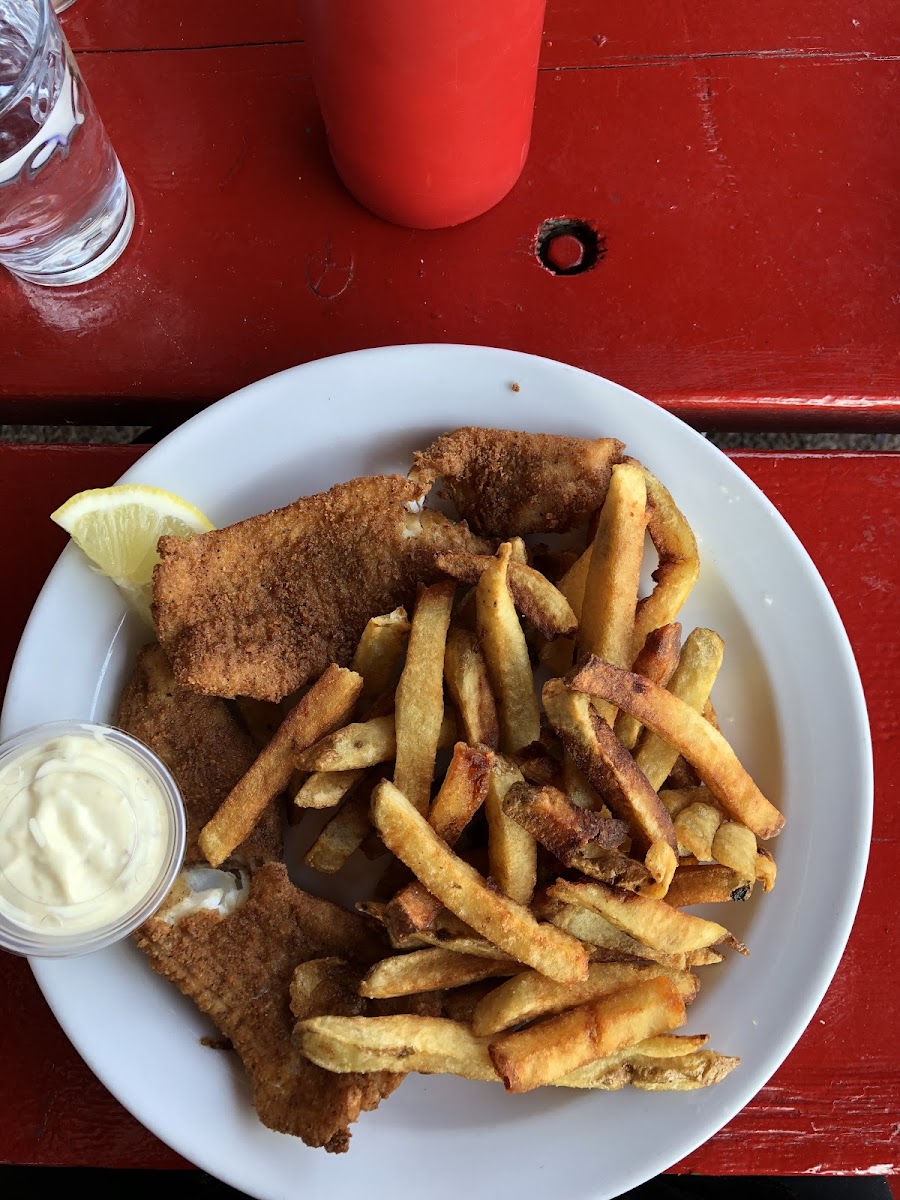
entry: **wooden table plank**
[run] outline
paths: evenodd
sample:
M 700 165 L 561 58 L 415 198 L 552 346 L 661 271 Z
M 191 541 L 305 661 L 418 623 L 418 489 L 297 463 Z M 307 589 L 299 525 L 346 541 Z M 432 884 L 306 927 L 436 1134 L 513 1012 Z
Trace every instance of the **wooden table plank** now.
M 524 177 L 509 198 L 488 215 L 452 231 L 414 232 L 393 227 L 367 214 L 343 191 L 331 169 L 309 80 L 303 44 L 220 50 L 89 55 L 84 69 L 136 191 L 139 229 L 118 267 L 94 282 L 61 293 L 0 279 L 0 420 L 180 420 L 197 405 L 299 361 L 369 345 L 414 341 L 460 341 L 515 347 L 573 362 L 633 387 L 702 426 L 738 428 L 791 424 L 884 427 L 900 424 L 896 176 L 900 131 L 895 112 L 900 60 L 722 58 L 603 70 L 541 71 L 533 149 Z M 551 275 L 534 256 L 535 235 L 544 220 L 561 216 L 582 217 L 604 237 L 607 253 L 592 271 L 568 278 Z
M 855 649 L 867 696 L 872 724 L 876 773 L 875 826 L 868 878 L 856 925 L 835 981 L 801 1042 L 769 1085 L 729 1126 L 675 1169 L 715 1174 L 878 1173 L 900 1170 L 900 1044 L 892 1033 L 900 1022 L 900 933 L 891 904 L 900 839 L 900 748 L 895 701 L 899 662 L 895 599 L 900 581 L 900 559 L 890 551 L 900 536 L 900 457 L 887 455 L 737 453 L 733 457 L 772 499 L 804 542 L 831 589 Z M 0 1162 L 76 1165 L 176 1167 L 183 1162 L 138 1125 L 95 1080 L 58 1029 L 24 962 L 0 955 L 0 1061 L 4 1066 L 4 1087 L 0 1091 Z M 0 499 L 8 519 L 7 561 L 17 564 L 6 591 L 0 638 L 0 671 L 6 671 L 24 616 L 65 537 L 42 516 L 74 490 L 111 483 L 141 450 L 117 447 L 0 447 Z M 811 885 L 827 888 L 827 880 L 811 880 Z
M 757 54 L 900 54 L 900 35 L 893 0 L 858 0 L 850 11 L 843 0 L 798 0 L 788 6 L 780 0 L 760 0 L 754 5 L 723 4 L 720 0 L 688 0 L 676 6 L 668 0 L 647 0 L 643 3 L 598 6 L 595 0 L 549 0 L 545 25 L 544 65 L 593 66 L 663 55 Z M 239 0 L 156 0 L 152 3 L 129 4 L 116 0 L 80 0 L 62 19 L 68 37 L 75 50 L 108 50 L 200 47 L 298 41 L 304 37 L 303 0 L 269 0 L 262 6 Z

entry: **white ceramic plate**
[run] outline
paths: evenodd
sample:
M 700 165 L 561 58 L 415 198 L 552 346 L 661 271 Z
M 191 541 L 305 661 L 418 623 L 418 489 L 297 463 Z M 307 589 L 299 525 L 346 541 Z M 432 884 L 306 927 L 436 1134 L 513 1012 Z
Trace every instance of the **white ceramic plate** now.
M 562 1094 L 552 1089 L 513 1098 L 488 1085 L 438 1077 L 410 1077 L 393 1098 L 355 1125 L 350 1153 L 335 1157 L 263 1128 L 253 1115 L 244 1081 L 232 1057 L 201 1046 L 206 1021 L 127 944 L 78 960 L 33 962 L 39 984 L 70 1039 L 99 1078 L 137 1118 L 185 1157 L 249 1195 L 269 1200 L 365 1195 L 371 1200 L 410 1200 L 512 1195 L 543 1200 L 549 1188 L 570 1200 L 615 1196 L 668 1168 L 720 1129 L 764 1084 L 788 1054 L 820 1002 L 845 946 L 861 890 L 870 834 L 872 786 L 870 740 L 860 682 L 845 632 L 821 579 L 793 533 L 755 486 L 713 446 L 663 410 L 607 381 L 558 363 L 507 351 L 436 344 L 366 351 L 304 365 L 250 386 L 194 418 L 145 455 L 123 479 L 162 486 L 186 496 L 219 526 L 364 473 L 407 469 L 411 452 L 450 427 L 472 424 L 589 436 L 616 435 L 668 485 L 699 536 L 702 577 L 681 619 L 719 629 L 728 647 L 714 699 L 723 727 L 762 788 L 787 813 L 787 829 L 773 845 L 779 868 L 777 888 L 728 914 L 752 953 L 703 972 L 703 992 L 689 1011 L 688 1031 L 711 1033 L 714 1049 L 743 1057 L 741 1067 L 717 1087 L 688 1094 Z M 2 721 L 4 735 L 36 722 L 61 718 L 110 719 L 138 639 L 110 584 L 90 572 L 78 550 L 65 550 L 35 605 L 12 671 Z

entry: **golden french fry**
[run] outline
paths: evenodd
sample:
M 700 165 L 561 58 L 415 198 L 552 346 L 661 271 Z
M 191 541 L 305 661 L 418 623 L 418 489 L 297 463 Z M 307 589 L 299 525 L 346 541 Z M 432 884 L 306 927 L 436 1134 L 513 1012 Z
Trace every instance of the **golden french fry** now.
M 376 963 L 369 971 L 359 985 L 360 996 L 372 998 L 402 996 L 439 989 L 453 988 L 488 978 L 512 975 L 520 969 L 517 963 L 461 954 L 443 948 L 429 948 L 395 956 Z
M 663 1060 L 661 1066 L 689 1056 L 702 1048 L 708 1040 L 708 1035 L 660 1035 L 619 1051 L 615 1054 L 588 1064 L 554 1082 L 554 1086 L 563 1086 L 597 1090 L 618 1090 L 630 1083 L 633 1076 L 632 1061 L 647 1065 L 653 1060 Z
M 537 786 L 517 781 L 507 791 L 503 799 L 503 811 L 549 850 L 563 864 L 570 865 L 573 857 L 583 852 L 590 844 L 599 848 L 612 848 L 617 846 L 627 837 L 627 828 L 623 822 L 603 818 L 574 804 L 563 792 L 551 786 Z
M 740 1058 L 720 1055 L 711 1050 L 700 1050 L 693 1054 L 671 1059 L 656 1059 L 636 1057 L 629 1062 L 631 1084 L 639 1089 L 657 1091 L 682 1091 L 693 1090 L 713 1085 L 727 1076 L 740 1062 Z
M 299 808 L 321 809 L 334 807 L 339 804 L 344 797 L 366 774 L 365 767 L 353 770 L 329 772 L 315 772 L 307 777 L 293 798 L 294 805 Z
M 431 808 L 429 823 L 436 834 L 452 847 L 468 823 L 484 802 L 487 795 L 494 754 L 483 748 L 473 748 L 458 742 L 445 778 Z M 442 908 L 441 902 L 431 895 L 416 879 L 404 887 L 387 905 L 384 919 L 394 937 L 402 937 L 430 925 Z
M 575 883 L 559 880 L 548 889 L 548 895 L 567 904 L 579 904 L 592 909 L 616 927 L 650 948 L 669 954 L 684 953 L 724 942 L 744 953 L 745 949 L 722 925 L 677 911 L 664 902 L 612 887 L 603 883 Z
M 694 802 L 690 804 L 680 811 L 673 821 L 680 853 L 693 855 L 700 862 L 711 862 L 714 857 L 712 849 L 714 836 L 723 819 L 723 814 L 715 805 Z M 756 844 L 754 837 L 753 844 L 753 855 L 755 860 Z
M 258 749 L 265 747 L 272 738 L 280 725 L 284 715 L 280 705 L 272 702 L 258 700 L 251 697 L 240 696 L 234 699 L 242 719 L 253 742 Z
M 717 863 L 707 863 L 678 866 L 664 900 L 673 907 L 679 908 L 708 903 L 743 901 L 750 895 L 751 885 L 741 878 L 732 870 Z
M 593 655 L 622 667 L 629 667 L 635 658 L 631 650 L 647 521 L 646 486 L 641 468 L 626 463 L 614 466 L 608 492 L 600 514 L 594 539 L 577 636 L 578 652 L 583 655 Z M 595 705 L 602 718 L 612 725 L 616 711 L 610 703 Z
M 305 865 L 324 874 L 333 874 L 341 869 L 370 833 L 372 828 L 369 811 L 373 789 L 383 776 L 380 772 L 375 772 L 348 795 L 336 812 L 323 827 L 304 857 Z
M 573 855 L 568 865 L 590 878 L 632 890 L 644 890 L 653 883 L 653 877 L 646 866 L 615 849 L 601 848 L 591 848 L 589 853 Z M 654 845 L 664 845 L 664 843 L 654 843 Z
M 654 790 L 637 768 L 631 756 L 584 697 L 566 686 L 562 680 L 549 680 L 543 687 L 543 704 L 548 717 L 573 761 L 602 796 L 614 815 L 627 823 L 638 850 L 645 853 L 654 841 L 665 841 L 675 849 L 675 836 L 671 818 Z
M 667 686 L 668 691 L 700 713 L 709 699 L 709 693 L 721 666 L 724 644 L 718 634 L 708 629 L 695 629 L 689 635 L 682 649 L 677 666 Z M 664 784 L 679 756 L 679 751 L 668 741 L 649 730 L 644 730 L 633 758 L 656 791 Z
M 756 864 L 756 879 L 762 882 L 765 892 L 771 891 L 774 886 L 776 878 L 776 865 L 770 852 L 759 847 Z
M 757 876 L 757 844 L 755 835 L 744 825 L 731 821 L 726 821 L 718 826 L 711 848 L 711 858 L 718 863 L 730 868 L 745 882 L 754 882 Z
M 368 767 L 395 759 L 397 746 L 394 714 L 344 726 L 322 739 L 298 756 L 298 765 L 304 770 L 320 772 L 340 772 Z M 440 726 L 438 748 L 447 748 L 455 742 L 456 724 L 452 714 L 446 714 Z
M 410 629 L 410 624 L 405 608 L 399 607 L 390 613 L 369 619 L 358 644 L 350 667 L 364 678 L 364 685 L 357 704 L 358 714 L 365 717 L 370 715 L 368 709 L 377 699 L 394 688 L 397 674 L 405 652 Z
M 405 797 L 391 784 L 384 782 L 376 789 L 372 809 L 373 820 L 388 848 L 409 867 L 426 888 L 457 916 L 494 944 L 517 959 L 555 979 L 575 982 L 586 978 L 588 964 L 587 955 L 581 944 L 558 929 L 537 923 L 528 910 L 510 899 L 491 890 L 478 872 L 458 858 L 435 833 Z
M 565 596 L 540 572 L 511 557 L 508 572 L 508 584 L 516 609 L 531 622 L 544 638 L 549 639 L 574 634 L 578 622 Z M 477 584 L 483 572 L 494 560 L 489 556 L 461 553 L 438 553 L 435 557 L 435 565 L 456 580 L 469 584 Z
M 673 820 L 690 805 L 697 803 L 710 805 L 714 803 L 712 793 L 702 784 L 681 789 L 669 788 L 662 788 L 658 794 L 660 799 L 666 808 Z
M 497 558 L 482 572 L 476 591 L 476 615 L 478 632 L 486 659 L 493 692 L 497 702 L 500 728 L 500 748 L 505 752 L 514 752 L 538 740 L 540 735 L 540 718 L 528 650 L 510 592 L 507 579 L 511 553 L 509 543 L 503 543 L 498 551 Z
M 199 836 L 200 848 L 212 866 L 219 866 L 251 832 L 267 806 L 287 785 L 299 754 L 344 720 L 355 702 L 362 687 L 362 678 L 355 673 L 332 664 L 286 717 L 272 739 L 259 755 L 249 770 L 231 791 L 210 821 L 204 827 Z
M 475 1038 L 465 1026 L 445 1018 L 413 1016 L 360 1017 L 324 1016 L 299 1022 L 295 1027 L 295 1035 L 303 1054 L 320 1067 L 337 1073 L 383 1071 L 404 1073 L 414 1071 L 424 1074 L 451 1074 L 470 1079 L 495 1082 L 497 1075 L 488 1055 L 487 1043 Z
M 644 864 L 652 877 L 652 881 L 640 888 L 641 894 L 648 897 L 659 900 L 665 897 L 678 865 L 678 859 L 676 853 L 666 841 L 655 841 L 651 845 L 645 857 Z
M 656 733 L 670 741 L 690 763 L 728 815 L 746 825 L 761 839 L 776 836 L 784 826 L 784 817 L 763 795 L 740 763 L 732 748 L 703 716 L 670 692 L 632 674 L 593 658 L 573 674 L 568 684 L 574 689 L 609 699 L 618 707 L 630 712 Z
M 592 786 L 584 774 L 567 754 L 563 763 L 563 789 L 569 800 L 578 807 L 603 814 L 608 812 L 603 800 Z
M 538 1018 L 557 1014 L 635 983 L 665 975 L 672 980 L 687 1005 L 693 1000 L 699 987 L 697 979 L 688 971 L 672 971 L 654 964 L 648 965 L 609 963 L 590 964 L 587 981 L 576 984 L 559 984 L 534 971 L 521 972 L 488 992 L 475 1008 L 472 1018 L 472 1031 L 476 1036 L 485 1037 Z
M 673 622 L 650 632 L 631 669 L 633 673 L 649 679 L 663 687 L 667 686 L 678 664 L 681 647 L 681 625 L 677 622 Z M 628 713 L 621 712 L 617 715 L 614 728 L 616 735 L 627 749 L 634 750 L 642 725 Z
M 593 1061 L 650 1037 L 665 1033 L 683 1024 L 686 1018 L 684 1000 L 669 978 L 658 976 L 628 986 L 519 1031 L 502 1035 L 490 1043 L 488 1050 L 495 1068 L 502 1078 L 507 1091 L 521 1093 L 551 1082 Z
M 488 845 L 490 877 L 503 893 L 524 906 L 529 904 L 535 887 L 537 870 L 537 854 L 535 838 L 529 831 L 507 814 L 504 808 L 504 800 L 511 787 L 523 783 L 521 773 L 509 760 L 497 755 L 491 770 L 485 809 L 488 825 Z
M 421 813 L 427 813 L 431 803 L 431 788 L 444 710 L 443 687 L 444 658 L 455 587 L 452 582 L 441 582 L 420 590 L 411 625 L 405 665 L 396 689 L 395 712 L 397 744 L 394 783 Z
M 548 919 L 555 925 L 608 956 L 607 961 L 642 964 L 653 962 L 677 970 L 685 970 L 689 964 L 687 954 L 666 954 L 648 947 L 614 926 L 598 913 L 589 909 L 561 903 L 556 910 L 548 913 Z
M 591 560 L 593 546 L 591 543 L 558 581 L 556 585 L 568 602 L 577 620 L 580 620 L 585 587 Z M 575 646 L 575 637 L 564 637 L 548 643 L 542 648 L 540 657 L 542 665 L 554 676 L 562 675 L 571 668 Z
M 473 632 L 453 623 L 448 633 L 444 666 L 445 678 L 449 692 L 459 712 L 466 741 L 471 745 L 483 745 L 496 750 L 499 740 L 499 727 L 496 703 L 492 691 L 486 663 L 477 638 Z
M 562 787 L 564 766 L 562 762 L 547 751 L 540 742 L 535 742 L 515 753 L 507 756 L 518 768 L 526 782 L 541 786 L 546 785 Z
M 647 495 L 648 531 L 660 560 L 654 574 L 655 585 L 651 594 L 640 601 L 636 610 L 631 646 L 631 662 L 637 657 L 651 631 L 675 620 L 699 576 L 699 559 L 695 537 L 686 519 L 676 506 L 670 493 L 646 468 L 637 464 L 643 472 Z M 630 464 L 636 460 L 626 459 Z

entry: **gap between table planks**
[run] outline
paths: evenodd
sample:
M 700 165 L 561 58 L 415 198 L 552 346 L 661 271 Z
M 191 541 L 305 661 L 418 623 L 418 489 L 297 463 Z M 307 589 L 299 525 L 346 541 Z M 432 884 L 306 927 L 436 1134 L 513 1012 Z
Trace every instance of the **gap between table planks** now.
M 897 739 L 896 681 L 900 665 L 895 625 L 900 566 L 895 550 L 900 532 L 900 456 L 887 454 L 737 453 L 730 455 L 765 492 L 786 517 L 820 569 L 845 622 L 863 678 L 872 725 L 876 778 L 875 824 L 867 882 L 854 931 L 832 986 L 800 1043 L 767 1087 L 722 1131 L 673 1169 L 711 1174 L 900 1173 L 900 1044 L 894 1034 L 900 1020 L 900 936 L 893 907 L 895 867 L 900 849 L 900 743 Z M 185 1163 L 134 1120 L 89 1072 L 56 1024 L 24 961 L 0 954 L 0 1057 L 5 1082 L 0 1092 L 0 1163 L 175 1168 Z M 79 488 L 111 484 L 142 452 L 141 448 L 113 446 L 0 446 L 0 498 L 7 521 L 5 614 L 0 637 L 0 678 L 5 678 L 29 609 L 65 538 L 45 515 Z
M 680 43 L 673 30 L 657 42 L 623 34 L 626 62 L 541 71 L 531 157 L 514 192 L 490 214 L 451 231 L 416 232 L 393 227 L 369 215 L 345 193 L 332 171 L 308 73 L 307 48 L 299 43 L 182 51 L 90 53 L 81 63 L 135 190 L 139 225 L 124 258 L 107 275 L 64 294 L 0 279 L 0 421 L 149 423 L 183 419 L 196 408 L 276 370 L 331 353 L 396 342 L 455 341 L 525 349 L 582 366 L 634 388 L 703 428 L 900 428 L 897 172 L 900 124 L 895 118 L 900 56 L 878 49 L 892 44 L 882 19 L 870 44 L 849 25 L 844 55 L 833 13 L 823 54 L 789 53 L 790 41 L 775 55 L 724 52 L 725 28 L 702 35 L 700 55 L 662 53 Z M 591 271 L 556 277 L 538 263 L 533 247 L 541 222 L 561 215 L 584 219 L 604 238 L 605 254 Z

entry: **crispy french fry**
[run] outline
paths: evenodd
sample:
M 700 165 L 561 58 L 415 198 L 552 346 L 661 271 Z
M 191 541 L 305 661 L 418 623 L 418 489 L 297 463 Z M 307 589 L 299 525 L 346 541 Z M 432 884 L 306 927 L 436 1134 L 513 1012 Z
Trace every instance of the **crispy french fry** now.
M 537 871 L 537 855 L 535 838 L 529 831 L 505 812 L 504 801 L 511 787 L 523 783 L 521 773 L 509 760 L 497 755 L 491 771 L 485 808 L 488 825 L 488 848 L 491 879 L 507 896 L 525 906 L 529 904 L 535 887 Z
M 294 797 L 295 807 L 316 809 L 331 808 L 339 804 L 344 797 L 366 774 L 366 768 L 353 770 L 329 772 L 315 772 L 307 777 Z
M 319 772 L 340 772 L 373 766 L 394 759 L 396 754 L 395 718 L 393 714 L 347 725 L 326 736 L 297 757 L 301 769 Z M 447 748 L 454 743 L 456 731 L 455 718 L 450 714 L 446 714 L 440 726 L 438 748 Z
M 503 543 L 498 551 L 497 558 L 481 573 L 476 592 L 476 615 L 478 632 L 486 659 L 493 692 L 497 702 L 500 728 L 500 748 L 505 752 L 515 752 L 537 740 L 540 735 L 540 718 L 527 646 L 508 586 L 508 573 L 511 553 L 509 543 Z
M 641 465 L 646 487 L 648 516 L 648 532 L 659 557 L 659 562 L 654 574 L 655 586 L 651 594 L 640 601 L 636 610 L 631 646 L 631 662 L 637 657 L 651 631 L 675 620 L 699 576 L 699 559 L 695 537 L 687 521 L 675 504 L 671 495 L 655 476 Z
M 640 889 L 642 895 L 659 900 L 665 897 L 678 865 L 678 859 L 676 853 L 666 841 L 655 841 L 651 845 L 645 857 L 644 863 L 653 880 Z
M 692 804 L 699 803 L 710 805 L 714 803 L 712 793 L 702 784 L 681 789 L 669 788 L 662 788 L 658 794 L 660 799 L 674 820 L 685 809 Z
M 359 984 L 359 995 L 371 998 L 402 996 L 439 989 L 453 988 L 488 978 L 513 975 L 521 968 L 508 960 L 492 959 L 461 954 L 443 948 L 429 948 L 395 956 L 376 963 Z
M 678 866 L 664 900 L 673 907 L 680 908 L 700 904 L 739 901 L 746 900 L 752 887 L 729 868 L 716 863 L 707 863 Z
M 473 932 L 468 935 L 452 935 L 440 930 L 424 929 L 416 936 L 421 940 L 423 947 L 434 946 L 455 954 L 499 961 L 508 961 L 521 967 L 518 961 L 497 948 L 493 943 Z
M 652 949 L 612 925 L 598 913 L 592 910 L 568 904 L 560 904 L 555 911 L 548 913 L 549 920 L 555 925 L 582 941 L 610 956 L 609 961 L 642 964 L 652 962 L 678 970 L 685 970 L 688 966 L 688 956 L 684 954 L 667 954 Z
M 574 804 L 580 808 L 600 813 L 609 812 L 602 799 L 581 770 L 576 766 L 571 757 L 567 755 L 563 763 L 563 789 L 568 799 Z
M 549 680 L 543 687 L 543 701 L 545 710 L 571 758 L 602 796 L 614 815 L 627 823 L 638 850 L 646 853 L 652 843 L 661 840 L 675 848 L 675 836 L 671 818 L 656 793 L 635 765 L 633 760 L 609 727 L 585 700 L 559 680 Z
M 416 1016 L 352 1017 L 315 1017 L 295 1025 L 295 1034 L 303 1054 L 320 1067 L 338 1073 L 379 1071 L 402 1072 L 415 1071 L 424 1074 L 450 1074 L 481 1081 L 497 1081 L 497 1075 L 488 1055 L 487 1043 L 475 1038 L 466 1027 L 448 1019 Z
M 774 886 L 776 878 L 776 865 L 770 852 L 762 848 L 758 848 L 756 867 L 756 879 L 762 882 L 765 892 L 771 891 Z
M 616 927 L 650 948 L 669 954 L 684 953 L 725 942 L 741 952 L 747 952 L 726 928 L 716 923 L 682 913 L 662 901 L 648 898 L 601 883 L 575 883 L 559 880 L 548 889 L 548 895 L 567 904 L 579 904 L 592 909 Z
M 740 763 L 732 748 L 702 715 L 665 689 L 594 658 L 577 670 L 568 683 L 576 690 L 609 699 L 618 707 L 630 712 L 656 733 L 670 741 L 691 764 L 727 814 L 746 825 L 759 837 L 765 839 L 777 835 L 784 826 L 784 817 L 763 795 Z
M 643 890 L 653 883 L 653 876 L 645 865 L 614 849 L 599 848 L 588 854 L 573 855 L 568 864 L 590 878 L 632 890 Z M 653 843 L 657 845 L 665 843 Z
M 678 664 L 681 647 L 682 628 L 678 622 L 672 622 L 649 633 L 643 647 L 635 659 L 631 669 L 636 674 L 649 679 L 663 687 L 667 686 Z M 628 713 L 620 712 L 615 721 L 615 734 L 626 748 L 633 751 L 642 728 L 641 724 Z
M 631 650 L 647 520 L 646 487 L 641 467 L 619 463 L 614 467 L 607 496 L 601 510 L 594 539 L 577 636 L 578 652 L 583 655 L 593 655 L 621 667 L 630 666 L 635 657 Z M 607 703 L 595 705 L 602 718 L 612 725 L 615 715 L 615 707 Z
M 534 971 L 521 972 L 493 989 L 479 1002 L 472 1015 L 472 1031 L 476 1036 L 486 1037 L 537 1018 L 556 1014 L 611 993 L 631 984 L 664 975 L 671 979 L 687 1005 L 694 999 L 699 985 L 697 979 L 688 971 L 673 971 L 657 965 L 611 964 L 591 964 L 587 980 L 578 984 L 559 984 Z
M 436 834 L 452 847 L 477 810 L 482 806 L 488 793 L 493 756 L 490 751 L 457 743 L 445 778 L 431 808 L 429 823 Z M 441 902 L 431 895 L 416 879 L 404 887 L 389 903 L 385 912 L 385 922 L 393 935 L 401 937 L 430 925 L 442 908 Z
M 361 691 L 362 679 L 358 674 L 331 664 L 284 720 L 272 739 L 202 830 L 199 838 L 200 848 L 212 866 L 219 866 L 251 832 L 267 806 L 287 786 L 298 755 L 346 718 Z
M 372 714 L 367 711 L 377 699 L 394 688 L 398 671 L 406 649 L 410 628 L 410 624 L 405 608 L 399 607 L 390 613 L 374 617 L 369 620 L 358 644 L 350 667 L 364 678 L 364 685 L 357 704 L 357 713 L 365 718 Z
M 721 810 L 709 803 L 691 803 L 679 812 L 674 821 L 674 825 L 680 853 L 694 855 L 699 862 L 711 862 L 714 857 L 712 849 L 714 836 L 723 819 Z M 755 860 L 756 844 L 754 837 L 753 844 L 753 852 Z
M 682 649 L 677 666 L 668 684 L 667 690 L 700 713 L 708 700 L 710 691 L 721 666 L 724 644 L 718 634 L 708 629 L 695 629 L 689 635 Z M 649 730 L 644 730 L 635 752 L 635 762 L 656 791 L 664 784 L 679 756 L 679 751 L 668 741 Z
M 372 791 L 384 776 L 379 772 L 375 772 L 351 791 L 336 812 L 323 827 L 304 857 L 305 865 L 324 874 L 333 874 L 340 870 L 368 836 L 372 828 L 369 813 Z
M 629 1063 L 631 1084 L 639 1089 L 657 1091 L 688 1091 L 710 1086 L 722 1080 L 740 1063 L 740 1058 L 721 1055 L 711 1050 L 700 1050 L 689 1055 L 672 1059 L 632 1058 Z
M 503 811 L 526 830 L 561 862 L 567 865 L 590 845 L 600 848 L 612 848 L 618 846 L 628 834 L 624 822 L 603 818 L 572 803 L 564 793 L 551 786 L 540 787 L 517 781 L 508 789 L 503 799 Z
M 630 985 L 540 1022 L 522 1031 L 502 1035 L 490 1043 L 487 1051 L 508 1092 L 521 1093 L 551 1082 L 586 1064 L 650 1037 L 665 1033 L 683 1024 L 686 1018 L 684 1001 L 672 981 L 662 975 Z
M 452 852 L 402 794 L 386 781 L 374 792 L 372 817 L 387 847 L 410 868 L 427 889 L 458 917 L 501 949 L 552 978 L 576 982 L 587 977 L 587 953 L 575 939 L 552 927 L 538 924 L 527 909 L 506 897 L 492 891 L 481 876 Z
M 515 753 L 507 756 L 519 769 L 525 781 L 538 786 L 548 785 L 558 787 L 563 787 L 563 763 L 546 750 L 540 742 L 535 742 Z
M 445 582 L 421 589 L 413 616 L 405 665 L 396 690 L 395 714 L 397 743 L 394 783 L 421 813 L 427 813 L 431 800 L 431 788 L 444 711 L 443 688 L 444 656 L 455 588 L 453 583 Z
M 574 634 L 578 622 L 565 596 L 541 573 L 522 562 L 511 558 L 508 573 L 508 583 L 514 604 L 519 613 L 531 622 L 546 640 Z M 477 584 L 483 572 L 493 561 L 491 556 L 460 553 L 438 553 L 435 557 L 435 565 L 456 580 L 469 584 Z
M 731 869 L 745 882 L 754 882 L 757 875 L 757 844 L 755 835 L 745 826 L 739 823 L 728 821 L 719 825 L 712 843 L 711 856 L 715 861 Z
M 499 740 L 499 727 L 496 703 L 492 692 L 486 663 L 476 635 L 471 631 L 453 623 L 448 633 L 444 666 L 445 678 L 449 692 L 459 712 L 466 741 L 471 745 L 483 745 L 496 750 Z
M 568 602 L 577 620 L 580 620 L 586 581 L 590 565 L 593 546 L 591 543 L 559 580 L 556 585 Z M 546 644 L 541 651 L 541 662 L 551 675 L 562 675 L 571 668 L 575 647 L 575 637 L 562 637 Z

